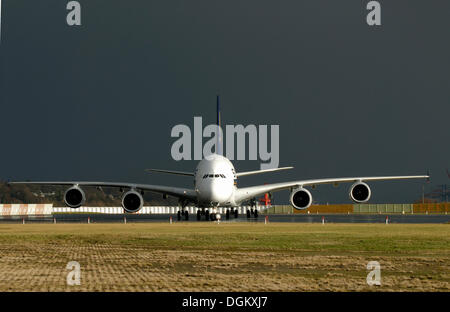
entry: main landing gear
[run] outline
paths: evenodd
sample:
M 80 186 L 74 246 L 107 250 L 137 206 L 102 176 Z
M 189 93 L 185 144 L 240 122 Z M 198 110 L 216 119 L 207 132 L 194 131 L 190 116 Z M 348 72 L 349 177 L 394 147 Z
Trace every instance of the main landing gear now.
M 227 209 L 226 214 L 226 220 L 229 220 L 230 218 L 231 217 L 238 218 L 238 210 L 237 208 L 233 208 L 231 209 Z
M 250 208 L 252 209 L 247 209 L 247 218 L 251 218 L 253 216 L 254 218 L 258 218 L 258 210 L 256 209 Z
M 188 210 L 179 210 L 177 213 L 177 220 L 180 221 L 182 220 L 182 217 L 184 217 L 184 220 L 188 221 L 189 219 L 189 214 Z

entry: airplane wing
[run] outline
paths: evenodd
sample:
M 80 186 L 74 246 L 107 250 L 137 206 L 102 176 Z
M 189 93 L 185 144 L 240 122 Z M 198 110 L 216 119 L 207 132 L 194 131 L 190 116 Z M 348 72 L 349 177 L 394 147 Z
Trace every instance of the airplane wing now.
M 145 169 L 145 171 L 150 172 L 154 172 L 165 173 L 179 175 L 190 176 L 194 176 L 194 173 L 190 172 L 173 171 L 169 170 L 153 169 Z
M 18 184 L 41 185 L 63 185 L 72 186 L 76 185 L 80 186 L 106 187 L 110 187 L 127 188 L 139 190 L 150 191 L 170 195 L 175 197 L 188 199 L 191 200 L 196 200 L 196 193 L 194 189 L 181 188 L 166 186 L 153 185 L 141 184 L 125 183 L 115 182 L 93 182 L 73 181 L 69 181 L 61 182 L 63 181 L 43 182 L 7 182 L 11 185 Z
M 428 175 L 419 175 L 415 176 L 390 176 L 368 177 L 358 177 L 336 178 L 315 179 L 303 180 L 270 184 L 263 185 L 250 187 L 241 188 L 237 189 L 236 197 L 235 198 L 237 202 L 241 202 L 266 193 L 307 186 L 313 186 L 323 184 L 333 184 L 353 182 L 381 181 L 388 180 L 415 179 L 428 179 L 431 177 Z
M 293 167 L 283 167 L 279 168 L 267 169 L 253 171 L 241 172 L 236 173 L 236 177 L 239 177 L 244 176 L 257 174 L 271 172 L 285 170 L 289 169 L 293 169 Z

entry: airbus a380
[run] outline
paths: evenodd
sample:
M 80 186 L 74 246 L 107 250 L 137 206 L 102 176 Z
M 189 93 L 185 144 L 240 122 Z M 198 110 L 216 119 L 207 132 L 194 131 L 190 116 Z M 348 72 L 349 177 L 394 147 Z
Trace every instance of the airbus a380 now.
M 92 186 L 99 187 L 116 187 L 127 190 L 122 196 L 122 206 L 126 213 L 136 213 L 143 207 L 144 201 L 142 195 L 146 190 L 163 194 L 163 197 L 171 196 L 179 198 L 180 211 L 187 221 L 189 215 L 185 207 L 192 204 L 199 208 L 197 212 L 197 219 L 204 215 L 207 220 L 219 219 L 221 215 L 217 214 L 217 207 L 226 207 L 233 209 L 232 213 L 237 217 L 237 207 L 243 203 L 263 194 L 284 190 L 290 190 L 290 202 L 294 208 L 300 210 L 307 209 L 313 203 L 312 193 L 304 187 L 313 187 L 324 184 L 353 183 L 349 190 L 349 196 L 354 202 L 361 203 L 367 202 L 371 196 L 371 190 L 367 182 L 385 180 L 416 179 L 428 179 L 430 175 L 400 176 L 356 177 L 312 179 L 261 185 L 248 187 L 238 188 L 235 181 L 240 177 L 289 169 L 294 167 L 289 167 L 243 172 L 237 172 L 229 159 L 219 154 L 214 154 L 200 161 L 194 172 L 184 172 L 154 169 L 146 169 L 149 171 L 194 177 L 194 188 L 182 188 L 167 186 L 129 183 L 107 182 L 84 182 L 80 181 L 58 182 L 9 182 L 9 184 L 65 185 L 69 186 L 64 195 L 65 204 L 72 208 L 78 208 L 85 203 L 86 198 L 82 187 Z M 217 121 L 220 127 L 220 116 Z

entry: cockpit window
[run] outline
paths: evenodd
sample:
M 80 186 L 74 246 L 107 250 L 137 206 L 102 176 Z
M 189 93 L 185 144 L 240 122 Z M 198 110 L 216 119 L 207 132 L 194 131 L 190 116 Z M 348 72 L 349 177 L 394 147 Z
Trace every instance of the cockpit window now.
M 227 177 L 223 174 L 205 174 L 203 177 L 203 179 L 210 178 L 225 178 Z

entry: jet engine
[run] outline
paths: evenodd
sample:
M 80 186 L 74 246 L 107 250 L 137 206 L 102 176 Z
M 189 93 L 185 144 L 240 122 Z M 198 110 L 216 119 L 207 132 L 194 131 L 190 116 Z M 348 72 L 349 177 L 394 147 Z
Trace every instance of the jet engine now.
M 312 196 L 310 192 L 306 189 L 302 188 L 300 188 L 292 191 L 290 198 L 290 201 L 292 205 L 295 209 L 302 210 L 307 209 L 312 203 Z
M 72 208 L 78 208 L 84 204 L 86 200 L 85 194 L 83 190 L 79 187 L 78 186 L 74 186 L 66 190 L 66 191 L 64 195 L 64 201 L 66 205 Z
M 138 192 L 134 190 L 129 191 L 123 195 L 122 200 L 122 206 L 127 213 L 133 213 L 138 211 L 143 207 L 144 201 L 142 195 Z
M 354 202 L 361 203 L 367 202 L 370 198 L 371 196 L 371 192 L 370 188 L 366 183 L 362 182 L 357 182 L 351 186 L 349 192 L 350 200 L 351 198 Z

